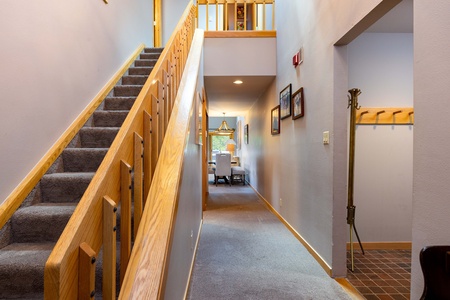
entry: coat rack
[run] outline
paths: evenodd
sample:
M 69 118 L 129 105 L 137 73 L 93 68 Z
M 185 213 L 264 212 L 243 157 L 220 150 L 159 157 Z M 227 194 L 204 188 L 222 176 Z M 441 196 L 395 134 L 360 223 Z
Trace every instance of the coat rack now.
M 350 236 L 350 244 L 351 266 L 351 271 L 354 272 L 354 258 L 353 235 L 354 230 L 358 241 L 359 245 L 364 255 L 364 250 L 357 231 L 355 224 L 355 210 L 356 208 L 354 204 L 353 193 L 354 195 L 354 172 L 355 150 L 355 142 L 356 120 L 357 111 L 362 111 L 358 104 L 358 97 L 362 92 L 358 89 L 355 88 L 348 91 L 351 95 L 348 95 L 348 108 L 350 108 L 350 118 L 349 141 L 349 159 L 348 182 L 348 191 L 347 214 L 347 224 L 349 224 Z
M 356 113 L 356 124 L 359 125 L 414 125 L 414 110 L 412 107 L 392 108 L 375 108 L 361 107 Z

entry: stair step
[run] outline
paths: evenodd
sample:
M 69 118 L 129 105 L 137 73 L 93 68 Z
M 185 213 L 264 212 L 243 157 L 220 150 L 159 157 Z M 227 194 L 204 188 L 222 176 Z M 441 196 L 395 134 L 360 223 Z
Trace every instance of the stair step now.
M 91 172 L 77 173 L 59 173 L 47 174 L 43 176 L 40 182 L 42 202 L 49 203 L 75 203 L 79 201 L 93 177 L 95 173 Z
M 165 49 L 161 47 L 162 48 L 144 48 L 144 53 L 163 53 L 161 52 Z
M 0 250 L 0 299 L 42 299 L 44 280 L 44 266 L 54 246 L 54 243 L 26 244 L 14 243 Z
M 56 204 L 42 203 L 17 210 L 13 216 L 11 225 L 13 236 L 13 241 L 17 243 L 32 243 L 53 242 L 57 241 L 72 214 L 75 209 L 76 205 L 64 203 L 62 204 Z
M 143 86 L 145 83 L 148 77 L 149 76 L 143 75 L 135 75 L 131 76 L 127 75 L 122 77 L 122 84 L 125 85 L 138 85 Z
M 108 148 L 66 148 L 62 154 L 64 170 L 66 172 L 94 172 L 97 170 L 108 150 Z
M 151 67 L 131 67 L 130 69 L 129 67 L 128 74 L 131 75 L 146 75 L 148 76 L 151 72 L 153 68 Z
M 154 53 L 141 53 L 139 58 L 142 59 L 158 59 L 160 55 L 160 53 L 158 52 Z
M 154 67 L 157 61 L 157 59 L 142 59 L 140 60 L 136 60 L 134 64 L 135 67 L 143 67 L 147 66 Z
M 107 97 L 105 100 L 104 106 L 104 110 L 130 110 L 136 99 L 136 97 Z
M 114 96 L 122 97 L 133 96 L 137 97 L 142 89 L 142 86 L 130 85 L 120 85 L 122 86 L 118 86 L 114 87 Z
M 125 110 L 127 111 L 98 111 L 94 112 L 93 116 L 94 124 L 95 127 L 121 127 L 124 121 L 127 116 L 129 111 Z
M 83 127 L 80 132 L 81 147 L 88 148 L 109 148 L 120 128 L 112 127 Z

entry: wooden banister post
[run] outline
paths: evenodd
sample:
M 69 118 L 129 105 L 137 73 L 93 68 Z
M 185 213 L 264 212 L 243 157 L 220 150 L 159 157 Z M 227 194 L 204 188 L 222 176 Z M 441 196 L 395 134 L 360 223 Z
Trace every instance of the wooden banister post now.
M 122 283 L 131 253 L 131 168 L 129 164 L 122 160 L 121 161 L 121 199 L 120 228 L 120 282 Z
M 111 300 L 116 299 L 116 214 L 117 208 L 115 202 L 108 196 L 104 196 L 103 199 L 103 265 L 102 287 L 103 299 Z
M 140 222 L 142 214 L 143 208 L 143 201 L 142 197 L 143 187 L 143 140 L 141 136 L 135 132 L 134 137 L 134 236 L 136 239 L 137 232 Z
M 80 244 L 79 251 L 79 262 L 78 291 L 78 299 L 83 300 L 89 299 L 93 299 L 95 295 L 95 271 L 96 253 L 88 244 L 84 242 Z

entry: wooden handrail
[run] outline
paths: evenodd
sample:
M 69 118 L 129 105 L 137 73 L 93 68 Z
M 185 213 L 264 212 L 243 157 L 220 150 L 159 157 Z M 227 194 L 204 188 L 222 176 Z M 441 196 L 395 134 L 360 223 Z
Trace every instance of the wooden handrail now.
M 46 263 L 44 275 L 44 295 L 46 299 L 68 299 L 77 298 L 78 292 L 77 288 L 78 282 L 78 259 L 79 245 L 85 241 L 97 254 L 103 243 L 102 229 L 103 225 L 103 199 L 106 197 L 113 200 L 116 204 L 120 202 L 120 166 L 122 160 L 129 163 L 133 161 L 133 154 L 134 137 L 136 133 L 143 136 L 144 110 L 155 116 L 157 111 L 152 110 L 152 100 L 162 101 L 170 107 L 174 106 L 169 98 L 163 99 L 158 98 L 160 85 L 164 71 L 170 74 L 182 74 L 186 58 L 193 34 L 196 10 L 191 0 L 171 38 L 167 44 L 153 70 L 142 89 L 116 137 L 69 221 Z M 170 75 L 172 79 L 168 82 L 178 88 L 180 76 Z M 146 182 L 151 176 L 150 171 L 144 168 L 144 174 Z M 167 70 L 169 65 L 173 66 L 173 70 Z M 151 158 L 144 156 L 144 161 Z
M 218 32 L 235 31 L 260 30 L 265 31 L 269 29 L 275 30 L 275 0 L 198 0 L 197 2 L 198 8 L 205 7 L 205 14 L 198 13 L 198 21 L 205 21 L 205 31 L 220 31 Z M 272 21 L 269 28 L 267 22 L 268 17 L 266 8 L 269 4 L 271 7 L 272 13 L 270 17 Z M 215 7 L 215 14 L 210 17 L 210 6 Z M 210 19 L 215 19 L 215 24 L 209 25 Z M 219 13 L 219 7 L 222 7 L 224 13 Z M 257 29 L 257 20 L 258 18 L 261 22 Z M 219 19 L 222 19 L 223 25 L 219 25 Z M 259 6 L 262 11 L 257 10 Z
M 166 264 L 171 242 L 171 236 L 177 204 L 183 164 L 184 153 L 187 141 L 186 137 L 189 132 L 189 126 L 192 113 L 199 72 L 204 36 L 202 30 L 196 29 L 191 49 L 181 81 L 164 142 L 147 201 L 150 205 L 146 206 L 143 215 L 120 294 L 119 299 L 160 299 L 164 290 L 167 267 Z
M 20 206 L 28 195 L 70 142 L 90 117 L 127 70 L 135 60 L 137 56 L 141 53 L 145 46 L 144 44 L 141 44 L 101 90 L 62 135 L 30 172 L 5 200 L 0 206 L 0 228 L 2 228 Z

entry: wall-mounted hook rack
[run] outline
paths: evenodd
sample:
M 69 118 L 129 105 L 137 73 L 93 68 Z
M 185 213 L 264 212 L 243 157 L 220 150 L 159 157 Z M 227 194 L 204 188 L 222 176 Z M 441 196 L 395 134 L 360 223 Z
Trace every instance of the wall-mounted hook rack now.
M 377 108 L 361 107 L 356 113 L 356 124 L 359 125 L 414 125 L 414 111 L 412 107 L 406 108 Z

